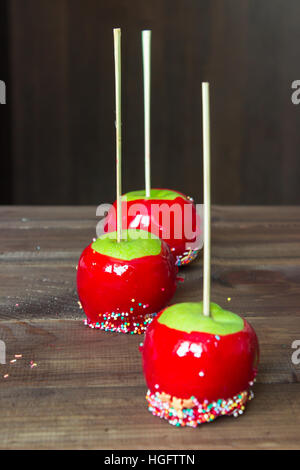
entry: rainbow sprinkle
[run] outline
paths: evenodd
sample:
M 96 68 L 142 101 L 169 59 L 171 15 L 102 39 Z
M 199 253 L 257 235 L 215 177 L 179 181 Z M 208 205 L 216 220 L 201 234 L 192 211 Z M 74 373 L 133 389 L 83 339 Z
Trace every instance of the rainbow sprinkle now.
M 171 424 L 175 426 L 185 426 L 196 427 L 200 424 L 214 421 L 218 417 L 227 415 L 237 417 L 244 413 L 246 402 L 252 400 L 254 396 L 253 391 L 244 391 L 229 399 L 219 399 L 211 403 L 207 400 L 201 403 L 194 397 L 187 399 L 179 399 L 166 394 L 157 392 L 153 393 L 148 390 L 146 397 L 148 404 L 148 410 L 155 416 L 165 419 Z
M 99 314 L 99 322 L 91 322 L 88 318 L 83 323 L 93 329 L 98 329 L 111 332 L 125 333 L 136 334 L 143 334 L 148 326 L 156 315 L 156 313 L 150 314 L 138 315 L 134 315 L 131 308 L 130 313 L 126 312 L 126 313 L 113 312 L 111 313 Z
M 196 259 L 200 250 L 194 250 L 190 249 L 190 250 L 186 252 L 182 255 L 177 255 L 176 258 L 176 266 L 180 267 L 181 266 L 186 265 L 190 263 Z

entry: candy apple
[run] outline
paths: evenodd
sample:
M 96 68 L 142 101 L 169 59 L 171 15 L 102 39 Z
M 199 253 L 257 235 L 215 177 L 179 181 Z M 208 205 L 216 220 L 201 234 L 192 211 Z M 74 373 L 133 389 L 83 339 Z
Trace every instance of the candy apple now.
M 163 308 L 172 297 L 176 289 L 176 279 L 177 269 L 174 262 L 174 258 L 167 244 L 158 238 L 147 232 L 139 230 L 125 230 L 122 234 L 122 241 L 118 243 L 116 232 L 105 234 L 85 248 L 79 260 L 77 272 L 77 288 L 80 301 L 87 318 L 86 322 L 90 327 L 119 332 L 142 333 L 152 319 L 153 315 Z
M 122 225 L 123 229 L 131 228 L 144 230 L 153 233 L 168 243 L 172 251 L 176 258 L 176 265 L 179 266 L 187 264 L 193 261 L 197 256 L 201 248 L 200 233 L 200 216 L 197 214 L 195 205 L 192 199 L 179 192 L 166 189 L 151 189 L 151 196 L 147 198 L 144 190 L 129 192 L 123 196 Z M 115 202 L 107 217 L 104 229 L 105 232 L 116 231 L 116 202 Z
M 141 349 L 144 373 L 148 388 L 147 399 L 150 411 L 155 415 L 168 420 L 171 424 L 196 427 L 200 423 L 213 421 L 217 416 L 228 415 L 238 416 L 243 413 L 247 400 L 252 398 L 251 387 L 256 376 L 259 357 L 259 347 L 255 331 L 246 321 L 237 315 L 227 311 L 211 302 L 211 317 L 204 316 L 202 302 L 176 304 L 163 310 L 148 327 Z

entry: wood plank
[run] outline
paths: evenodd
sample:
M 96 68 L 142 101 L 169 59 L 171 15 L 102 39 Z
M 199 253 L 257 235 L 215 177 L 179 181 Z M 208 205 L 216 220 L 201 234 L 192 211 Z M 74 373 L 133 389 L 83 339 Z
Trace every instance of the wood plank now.
M 300 390 L 300 366 L 292 363 L 292 341 L 300 339 L 300 295 L 299 232 L 300 208 L 240 208 L 215 206 L 213 212 L 214 221 L 213 300 L 248 319 L 257 331 L 261 352 L 261 360 L 255 389 L 256 397 L 243 417 L 222 419 L 196 430 L 173 428 L 147 412 L 145 400 L 145 388 L 138 346 L 143 338 L 91 330 L 83 325 L 84 315 L 77 302 L 75 265 L 83 246 L 91 239 L 95 226 L 95 208 L 0 207 L 0 339 L 7 344 L 7 365 L 0 365 L 0 415 L 1 433 L 0 448 L 149 449 L 167 449 L 251 448 L 262 449 L 299 448 L 300 404 L 298 398 Z M 179 272 L 184 281 L 180 283 L 172 302 L 200 300 L 202 295 L 202 257 L 197 262 Z M 16 354 L 22 354 L 22 358 L 11 364 Z M 31 369 L 31 361 L 37 364 Z
M 299 35 L 298 21 L 300 9 L 299 0 L 290 0 L 286 9 L 286 0 L 244 0 L 208 1 L 153 0 L 147 2 L 116 0 L 101 3 L 97 0 L 26 0 L 8 0 L 11 47 L 11 84 L 13 97 L 12 129 L 14 181 L 12 188 L 15 203 L 93 203 L 114 197 L 113 177 L 114 129 L 112 28 L 118 24 L 124 29 L 123 53 L 124 87 L 124 154 L 127 158 L 124 167 L 124 190 L 143 185 L 143 139 L 142 72 L 140 45 L 141 28 L 153 28 L 153 124 L 152 129 L 153 181 L 156 186 L 176 188 L 199 198 L 202 192 L 201 171 L 201 98 L 198 85 L 202 79 L 211 81 L 212 91 L 212 126 L 213 200 L 219 203 L 272 204 L 300 202 L 299 181 L 300 162 L 298 156 L 300 140 L 299 127 L 299 108 L 291 103 L 291 84 L 298 77 Z
M 95 208 L 89 207 L 15 207 L 2 207 L 0 211 L 0 299 L 0 317 L 25 318 L 56 318 L 58 314 L 70 318 L 78 318 L 76 287 L 76 267 L 81 251 L 94 237 L 96 221 Z M 228 297 L 232 298 L 231 309 L 251 316 L 280 315 L 285 312 L 299 316 L 300 274 L 300 209 L 295 207 L 283 208 L 232 208 L 216 206 L 213 210 L 213 258 L 212 262 L 213 294 L 215 301 L 225 305 Z M 202 294 L 202 260 L 200 256 L 197 262 L 179 272 L 186 282 L 179 284 L 177 293 L 173 301 L 186 300 L 199 300 Z M 15 309 L 17 303 L 23 307 Z
M 2 378 L 7 372 L 10 376 L 9 380 L 0 379 L 2 388 L 9 386 L 38 387 L 42 384 L 52 387 L 79 386 L 84 383 L 95 386 L 101 384 L 102 387 L 114 388 L 122 384 L 128 386 L 140 386 L 144 383 L 142 373 L 140 356 L 138 348 L 143 336 L 120 335 L 90 329 L 83 324 L 83 317 L 79 320 L 65 320 L 63 316 L 58 314 L 55 320 L 25 320 L 26 311 L 23 320 L 15 321 L 1 320 L 0 325 L 0 339 L 5 341 L 7 350 L 7 364 L 1 366 Z M 287 384 L 300 382 L 300 366 L 292 364 L 292 355 L 294 351 L 291 346 L 293 341 L 300 338 L 300 321 L 295 321 L 295 317 L 275 318 L 246 317 L 257 331 L 261 349 L 261 359 L 257 383 L 277 383 Z M 32 371 L 28 368 L 31 360 L 38 362 L 38 368 Z M 15 354 L 22 354 L 24 358 L 16 363 L 11 364 Z
M 230 417 L 222 418 L 211 424 L 203 425 L 197 429 L 175 429 L 167 423 L 151 415 L 147 410 L 144 397 L 145 387 L 131 387 L 125 386 L 108 389 L 97 386 L 87 386 L 83 384 L 78 388 L 51 388 L 41 385 L 40 389 L 32 388 L 19 388 L 9 387 L 0 390 L 1 402 L 1 424 L 6 433 L 2 433 L 0 449 L 79 449 L 188 449 L 192 450 L 213 449 L 299 449 L 300 405 L 299 401 L 300 385 L 258 385 L 255 399 L 249 404 L 245 414 L 237 419 Z
M 52 259 L 36 256 L 36 260 L 9 262 L 0 265 L 0 318 L 24 318 L 28 319 L 35 318 L 76 318 L 81 315 L 77 305 L 76 280 L 76 267 L 79 255 L 75 258 L 60 258 L 56 256 Z M 270 315 L 276 317 L 293 316 L 298 319 L 300 315 L 299 302 L 300 288 L 299 284 L 300 268 L 291 271 L 251 269 L 245 266 L 243 270 L 232 268 L 218 272 L 213 270 L 212 292 L 214 301 L 237 312 L 250 317 L 262 317 L 266 318 Z M 178 288 L 171 303 L 182 301 L 199 301 L 202 296 L 202 270 L 195 265 L 187 270 L 181 270 L 179 274 L 185 281 L 178 283 Z
M 2 434 L 0 448 L 46 448 L 164 449 L 256 448 L 260 449 L 291 448 L 299 447 L 300 404 L 298 398 L 300 391 L 300 368 L 291 364 L 291 342 L 296 337 L 300 338 L 300 329 L 296 330 L 293 319 L 268 321 L 256 318 L 251 321 L 258 332 L 262 354 L 259 374 L 255 389 L 256 399 L 251 402 L 245 415 L 237 420 L 233 418 L 222 419 L 213 424 L 194 430 L 189 429 L 175 430 L 165 422 L 153 417 L 146 411 L 145 388 L 138 349 L 141 338 L 96 331 L 84 327 L 81 322 L 60 320 L 48 321 L 0 322 L 0 336 L 7 344 L 7 364 L 0 366 L 1 373 L 0 402 Z M 9 362 L 17 354 L 23 354 L 13 365 Z M 38 365 L 33 368 L 29 367 L 32 360 Z M 10 374 L 5 380 L 2 375 Z
M 236 264 L 251 263 L 271 264 L 275 262 L 300 265 L 299 255 L 300 239 L 300 209 L 291 207 L 273 208 L 261 208 L 257 209 L 249 207 L 246 212 L 243 208 L 228 208 L 216 206 L 213 209 L 213 221 L 212 225 L 213 241 L 213 264 L 221 264 L 231 262 Z M 95 235 L 97 222 L 100 220 L 96 218 L 96 208 L 74 207 L 67 208 L 39 207 L 35 209 L 24 207 L 13 209 L 5 207 L 0 210 L 1 217 L 0 222 L 0 243 L 2 255 L 9 257 L 12 251 L 25 251 L 34 252 L 39 245 L 43 251 L 54 251 L 73 250 L 77 248 L 77 254 Z M 245 211 L 249 218 L 245 218 Z
M 42 2 L 31 0 L 26 4 L 14 0 L 8 3 L 11 46 L 11 85 L 13 92 L 12 113 L 13 117 L 12 124 L 13 186 L 14 202 L 24 203 L 22 191 L 26 190 L 26 203 L 34 203 L 37 194 L 39 194 L 39 204 L 54 203 L 64 200 L 70 204 L 72 196 L 70 189 L 72 182 L 72 163 L 70 159 L 68 128 L 69 123 L 68 90 L 69 80 L 67 66 L 68 49 L 67 32 L 67 0 L 57 0 Z
M 212 208 L 212 216 L 214 223 L 220 222 L 224 224 L 229 223 L 248 223 L 259 222 L 269 226 L 275 223 L 284 225 L 286 223 L 299 223 L 300 217 L 300 206 L 238 206 L 220 205 L 214 204 Z M 16 221 L 22 217 L 33 218 L 38 221 L 55 220 L 59 224 L 65 220 L 74 219 L 79 223 L 81 219 L 91 219 L 95 217 L 96 205 L 77 205 L 60 206 L 46 205 L 40 206 L 16 205 L 12 206 L 2 205 L 0 207 L 1 221 Z M 201 203 L 202 197 L 195 201 Z
M 13 177 L 13 170 L 11 150 L 11 122 L 12 118 L 11 109 L 11 100 L 12 92 L 11 87 L 10 64 L 9 32 L 8 11 L 8 1 L 0 1 L 0 55 L 1 59 L 0 64 L 0 80 L 5 83 L 6 91 L 6 104 L 2 106 L 2 101 L 3 97 L 1 97 L 0 114 L 0 131 L 1 153 L 0 191 L 0 204 L 12 204 L 13 189 L 12 185 Z

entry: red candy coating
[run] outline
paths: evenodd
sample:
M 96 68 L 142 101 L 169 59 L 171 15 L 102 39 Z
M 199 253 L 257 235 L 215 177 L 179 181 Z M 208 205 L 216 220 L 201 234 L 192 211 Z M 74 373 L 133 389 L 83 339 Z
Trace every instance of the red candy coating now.
M 120 331 L 134 331 L 132 322 L 143 321 L 144 315 L 155 313 L 165 306 L 176 290 L 176 279 L 177 269 L 174 263 L 174 259 L 167 244 L 162 241 L 162 247 L 159 255 L 136 258 L 129 261 L 114 258 L 97 252 L 93 249 L 91 244 L 85 248 L 79 260 L 77 274 L 77 286 L 79 298 L 89 323 L 94 325 L 104 323 L 107 316 L 114 313 L 117 317 L 109 323 L 113 323 L 113 329 L 118 331 L 124 322 L 120 313 L 128 314 L 125 318 L 128 327 Z
M 193 202 L 181 193 L 177 192 L 179 196 L 174 199 L 150 199 L 144 198 L 127 201 L 127 210 L 124 209 L 125 206 L 123 202 L 122 219 L 122 229 L 139 229 L 154 233 L 160 238 L 168 243 L 172 252 L 177 257 L 177 264 L 180 265 L 180 259 L 189 251 L 194 252 L 193 244 L 197 244 L 196 239 L 200 232 L 200 218 L 196 211 L 196 208 Z M 116 231 L 116 213 L 117 209 L 115 201 L 112 209 L 108 214 L 104 231 Z M 196 258 L 196 253 L 189 257 L 186 264 Z M 161 206 L 162 214 L 158 214 L 157 206 Z M 138 213 L 133 209 L 139 205 L 141 206 Z
M 189 333 L 171 328 L 158 322 L 159 315 L 153 321 L 147 329 L 143 345 L 141 349 L 145 379 L 151 393 L 162 392 L 178 398 L 187 399 L 194 397 L 200 402 L 231 398 L 241 392 L 249 389 L 257 371 L 259 351 L 257 338 L 254 329 L 244 320 L 244 329 L 236 333 L 222 336 L 198 332 Z

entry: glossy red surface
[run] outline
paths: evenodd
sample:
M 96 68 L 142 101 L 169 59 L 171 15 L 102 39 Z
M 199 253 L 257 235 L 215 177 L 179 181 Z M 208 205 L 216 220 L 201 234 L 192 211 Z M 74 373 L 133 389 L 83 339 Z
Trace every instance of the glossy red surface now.
M 177 269 L 174 263 L 174 259 L 167 244 L 163 242 L 160 255 L 142 257 L 129 261 L 122 260 L 103 255 L 93 250 L 91 245 L 85 248 L 79 260 L 77 274 L 77 286 L 79 298 L 84 311 L 88 318 L 89 322 L 101 322 L 104 314 L 113 312 L 128 313 L 127 322 L 138 316 L 157 312 L 166 305 L 173 295 L 176 289 L 176 279 Z
M 167 242 L 175 256 L 182 256 L 192 244 L 196 242 L 196 237 L 200 230 L 200 218 L 196 211 L 196 207 L 192 201 L 179 197 L 173 200 L 151 199 L 141 199 L 127 202 L 127 211 L 123 202 L 122 215 L 122 228 L 125 229 L 129 228 L 145 230 L 153 233 L 163 240 Z M 113 205 L 113 209 L 109 212 L 104 230 L 110 232 L 116 230 L 116 201 Z M 159 214 L 158 207 L 161 206 L 161 214 Z M 170 212 L 171 207 L 174 211 Z
M 254 378 L 256 374 L 259 356 L 259 349 L 256 334 L 253 328 L 244 320 L 244 329 L 240 332 L 224 336 L 218 336 L 210 334 L 197 332 L 187 333 L 173 329 L 159 323 L 156 317 L 146 330 L 143 346 L 141 348 L 144 373 L 147 385 L 151 392 L 163 392 L 178 398 L 189 398 L 193 396 L 201 402 L 205 400 L 213 401 L 221 398 L 226 399 L 250 388 L 249 384 Z

